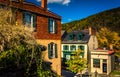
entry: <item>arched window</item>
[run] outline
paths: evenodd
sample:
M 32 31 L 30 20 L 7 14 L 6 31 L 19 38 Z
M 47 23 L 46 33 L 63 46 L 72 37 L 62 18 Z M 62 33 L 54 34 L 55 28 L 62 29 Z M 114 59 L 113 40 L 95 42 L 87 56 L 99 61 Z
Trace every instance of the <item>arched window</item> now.
M 57 44 L 56 44 L 52 42 L 49 44 L 48 45 L 48 57 L 49 59 L 53 58 L 57 58 Z

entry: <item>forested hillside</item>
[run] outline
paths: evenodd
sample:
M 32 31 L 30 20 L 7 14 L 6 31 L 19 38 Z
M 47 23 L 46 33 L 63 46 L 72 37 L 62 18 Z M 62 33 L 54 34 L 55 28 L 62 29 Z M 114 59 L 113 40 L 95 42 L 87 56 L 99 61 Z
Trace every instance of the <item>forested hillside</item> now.
M 120 7 L 113 9 L 99 13 L 88 17 L 84 19 L 80 20 L 73 21 L 69 23 L 62 24 L 62 28 L 63 30 L 67 30 L 68 32 L 73 30 L 84 29 L 89 27 L 87 26 L 90 26 L 96 29 L 96 30 L 100 30 L 100 28 L 105 27 L 106 27 L 112 31 L 116 31 L 116 32 L 120 33 Z

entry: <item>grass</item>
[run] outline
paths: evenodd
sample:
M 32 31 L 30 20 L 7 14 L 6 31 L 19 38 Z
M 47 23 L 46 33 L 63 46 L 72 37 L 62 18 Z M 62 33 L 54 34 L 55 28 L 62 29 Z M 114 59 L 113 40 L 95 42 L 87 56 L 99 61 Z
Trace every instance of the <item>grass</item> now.
M 115 70 L 110 74 L 113 75 L 120 75 L 120 71 L 116 70 Z

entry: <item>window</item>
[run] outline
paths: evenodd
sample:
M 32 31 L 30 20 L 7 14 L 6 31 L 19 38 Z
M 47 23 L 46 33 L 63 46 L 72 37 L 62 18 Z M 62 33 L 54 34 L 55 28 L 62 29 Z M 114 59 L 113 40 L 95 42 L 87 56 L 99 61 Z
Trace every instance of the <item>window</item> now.
M 103 63 L 107 63 L 107 59 L 103 59 Z
M 70 33 L 72 34 L 69 34 L 68 38 L 69 40 L 73 40 L 74 38 L 74 34 Z
M 35 31 L 36 29 L 36 15 L 28 12 L 23 12 L 23 24 L 27 26 L 27 27 L 31 29 L 31 31 Z
M 78 46 L 78 49 L 84 50 L 84 46 Z
M 68 45 L 64 45 L 63 48 L 63 50 L 69 50 L 69 46 Z
M 75 45 L 71 45 L 73 46 L 70 46 L 70 50 L 74 50 L 72 51 L 76 50 L 76 46 Z
M 55 20 L 51 18 L 49 18 L 48 23 L 49 21 L 48 25 L 48 29 L 49 33 L 53 33 L 51 34 L 57 33 L 57 25 Z
M 84 52 L 81 52 L 80 55 L 81 58 L 84 58 Z
M 100 59 L 93 59 L 93 67 L 98 68 L 100 68 Z
M 48 57 L 49 59 L 53 58 L 57 58 L 57 44 L 56 44 L 52 42 L 49 44 L 48 45 Z
M 77 37 L 78 35 L 78 40 L 82 40 L 83 37 L 82 34 L 78 34 Z

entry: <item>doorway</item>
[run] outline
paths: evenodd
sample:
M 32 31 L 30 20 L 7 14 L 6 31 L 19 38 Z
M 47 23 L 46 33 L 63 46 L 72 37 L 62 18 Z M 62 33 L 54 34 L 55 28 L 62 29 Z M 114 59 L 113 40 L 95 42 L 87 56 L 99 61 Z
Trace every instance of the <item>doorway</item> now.
M 103 73 L 107 73 L 107 63 L 103 63 Z

